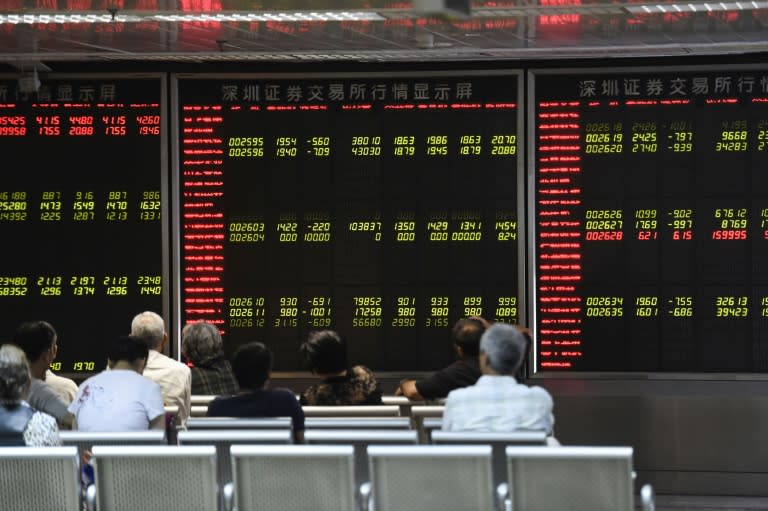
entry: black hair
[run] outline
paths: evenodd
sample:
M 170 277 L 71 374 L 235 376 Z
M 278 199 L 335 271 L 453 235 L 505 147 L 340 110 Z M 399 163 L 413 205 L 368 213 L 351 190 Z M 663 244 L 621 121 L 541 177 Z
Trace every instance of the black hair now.
M 310 369 L 316 373 L 325 374 L 337 373 L 347 369 L 347 350 L 346 343 L 337 332 L 330 330 L 310 332 L 308 339 L 301 345 L 300 350 Z
M 132 364 L 141 359 L 147 359 L 149 350 L 146 344 L 141 340 L 132 336 L 120 336 L 112 341 L 109 346 L 107 355 L 109 360 L 114 364 L 120 361 L 125 361 Z
M 465 355 L 470 356 L 475 356 L 479 354 L 480 339 L 485 330 L 485 326 L 482 321 L 472 318 L 460 319 L 453 327 L 451 333 L 451 337 L 454 343 L 462 349 Z
M 234 354 L 232 362 L 232 368 L 239 385 L 242 389 L 257 390 L 261 389 L 269 377 L 272 366 L 272 353 L 263 343 L 257 342 L 252 342 L 239 346 Z
M 56 332 L 52 325 L 45 321 L 37 320 L 25 322 L 18 326 L 12 338 L 11 342 L 23 350 L 30 363 L 36 362 L 43 354 L 53 346 L 57 338 Z

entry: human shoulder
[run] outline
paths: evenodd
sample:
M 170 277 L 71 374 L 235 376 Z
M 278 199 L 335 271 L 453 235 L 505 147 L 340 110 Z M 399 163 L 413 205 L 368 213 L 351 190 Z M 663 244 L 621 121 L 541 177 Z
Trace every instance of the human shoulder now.
M 159 368 L 174 369 L 188 374 L 192 372 L 188 366 L 155 350 L 150 350 L 147 360 L 147 368 Z
M 538 386 L 532 386 L 528 388 L 531 395 L 551 403 L 554 401 L 551 395 L 547 390 L 542 387 Z
M 24 432 L 24 438 L 26 446 L 54 446 L 61 445 L 58 426 L 55 418 L 52 416 L 37 410 L 32 416 L 26 426 Z
M 375 379 L 373 372 L 367 367 L 362 365 L 357 365 L 350 368 L 351 375 L 354 379 L 363 380 L 368 380 Z

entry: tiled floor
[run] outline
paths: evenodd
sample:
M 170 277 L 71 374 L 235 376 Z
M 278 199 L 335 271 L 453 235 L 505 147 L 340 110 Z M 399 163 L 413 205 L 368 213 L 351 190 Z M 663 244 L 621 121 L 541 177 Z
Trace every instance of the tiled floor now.
M 768 497 L 731 497 L 709 496 L 684 496 L 656 495 L 656 511 L 745 511 L 768 510 Z M 768 494 L 768 488 L 766 488 L 766 494 Z

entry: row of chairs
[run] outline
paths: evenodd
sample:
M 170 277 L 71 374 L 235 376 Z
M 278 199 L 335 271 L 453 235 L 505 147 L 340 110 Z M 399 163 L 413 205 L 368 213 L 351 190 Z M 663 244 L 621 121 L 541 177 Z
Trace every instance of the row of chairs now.
M 88 489 L 86 500 L 89 509 L 101 511 L 132 511 L 136 509 L 151 511 L 214 511 L 218 509 L 244 511 L 290 509 L 294 511 L 483 511 L 503 510 L 548 511 L 564 508 L 573 511 L 634 511 L 631 447 L 528 447 L 510 446 L 505 449 L 508 479 L 494 491 L 490 445 L 428 445 L 367 446 L 370 481 L 360 485 L 354 483 L 355 457 L 353 445 L 231 445 L 230 454 L 232 481 L 220 488 L 217 483 L 215 446 L 96 446 L 92 447 L 96 484 Z M 0 448 L 0 471 L 4 496 L 13 509 L 29 509 L 75 511 L 79 509 L 78 451 L 74 446 L 54 448 Z M 644 510 L 653 510 L 652 492 L 644 488 L 641 493 Z

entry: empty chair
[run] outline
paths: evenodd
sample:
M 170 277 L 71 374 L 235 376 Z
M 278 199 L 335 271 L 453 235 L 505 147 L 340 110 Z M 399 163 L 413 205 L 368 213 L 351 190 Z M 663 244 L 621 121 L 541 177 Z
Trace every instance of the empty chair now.
M 305 419 L 305 426 L 306 430 L 315 429 L 410 429 L 410 419 L 407 417 L 311 417 Z
M 494 507 L 491 467 L 491 446 L 451 446 L 419 445 L 415 446 L 369 446 L 368 451 L 370 474 L 370 503 L 374 511 L 492 511 Z
M 274 430 L 227 430 L 223 429 L 215 430 L 202 430 L 180 431 L 178 435 L 178 441 L 180 445 L 214 445 L 217 452 L 217 480 L 220 488 L 232 481 L 230 454 L 230 446 L 234 444 L 291 444 L 293 440 L 291 429 L 289 428 Z
M 302 407 L 306 417 L 394 417 L 399 416 L 400 411 L 399 406 L 395 405 L 383 406 L 385 405 L 357 405 L 355 406 L 304 406 Z
M 80 486 L 79 457 L 77 449 L 72 446 L 65 447 L 0 447 L 0 485 L 4 509 L 25 510 L 43 510 L 80 511 Z
M 288 446 L 250 446 L 232 445 L 231 450 L 233 473 L 233 484 L 227 488 L 228 499 L 227 508 L 239 511 L 271 511 L 281 509 L 296 511 L 355 511 L 355 497 L 353 473 L 353 448 L 349 446 L 294 445 Z
M 150 447 L 110 446 L 94 446 L 92 460 L 95 470 L 95 486 L 89 487 L 87 494 L 88 509 L 102 511 L 169 511 L 216 510 L 219 503 L 216 479 L 216 452 L 214 446 L 154 446 Z
M 632 447 L 506 447 L 508 467 L 509 501 L 513 510 L 538 511 L 549 511 L 555 509 L 567 509 L 571 511 L 634 511 L 632 465 Z M 652 506 L 652 502 L 644 502 L 644 507 Z M 649 494 L 649 489 L 644 489 L 643 494 Z
M 163 445 L 167 443 L 165 431 L 159 430 L 148 430 L 146 431 L 108 432 L 61 431 L 60 435 L 63 445 L 69 445 L 76 446 L 81 454 L 96 445 Z
M 408 430 L 374 430 L 316 429 L 305 431 L 305 441 L 310 444 L 330 444 L 353 445 L 355 453 L 355 474 L 356 488 L 363 483 L 369 481 L 367 451 L 369 445 L 393 444 L 398 445 L 418 444 L 418 436 L 416 431 Z
M 215 429 L 286 429 L 290 430 L 292 426 L 292 419 L 288 417 L 241 418 L 219 417 L 192 417 L 187 420 L 186 425 L 188 430 L 202 429 L 206 430 Z
M 545 431 L 520 431 L 504 433 L 498 432 L 463 432 L 441 431 L 436 430 L 431 432 L 431 441 L 435 444 L 452 444 L 465 445 L 469 444 L 492 445 L 492 463 L 494 487 L 507 481 L 507 462 L 505 448 L 510 445 L 545 446 L 547 436 Z

